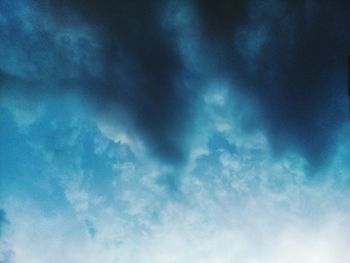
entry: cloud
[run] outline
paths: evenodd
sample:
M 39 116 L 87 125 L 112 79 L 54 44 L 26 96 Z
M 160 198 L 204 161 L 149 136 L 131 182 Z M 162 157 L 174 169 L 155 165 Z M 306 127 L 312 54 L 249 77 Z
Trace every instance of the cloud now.
M 0 262 L 3 263 L 11 263 L 14 256 L 14 252 L 13 251 L 8 243 L 7 236 L 8 236 L 7 225 L 10 224 L 9 219 L 8 221 L 6 213 L 4 209 L 0 209 L 0 246 L 1 244 L 0 253 Z
M 213 46 L 212 50 L 220 50 L 218 59 L 223 63 L 218 63 L 224 72 L 240 83 L 238 87 L 256 97 L 263 117 L 263 121 L 275 150 L 279 151 L 294 147 L 300 148 L 311 163 L 316 167 L 327 157 L 328 148 L 331 144 L 335 133 L 345 120 L 345 103 L 342 88 L 345 82 L 346 70 L 345 60 L 349 44 L 349 38 L 340 36 L 345 24 L 350 24 L 343 10 L 347 9 L 344 3 L 335 3 L 327 1 L 318 2 L 314 1 L 284 2 L 269 1 L 262 3 L 241 1 L 235 4 L 225 1 L 218 3 L 211 1 L 202 1 L 198 3 L 200 15 L 203 19 L 204 33 L 208 44 Z
M 67 9 L 69 14 L 77 14 L 90 28 L 97 29 L 100 46 L 100 54 L 97 60 L 103 70 L 95 77 L 86 72 L 79 76 L 78 80 L 80 84 L 77 88 L 104 114 L 116 106 L 125 108 L 151 149 L 160 156 L 176 162 L 182 159 L 184 154 L 181 148 L 180 140 L 185 120 L 184 116 L 188 113 L 188 92 L 177 80 L 182 73 L 182 66 L 176 50 L 172 45 L 171 35 L 161 28 L 161 21 L 157 20 L 161 8 L 154 2 L 146 2 L 136 5 L 127 2 L 109 3 L 102 3 L 96 6 L 93 1 L 87 5 L 78 1 L 60 3 L 52 1 L 47 5 L 39 5 L 43 12 L 50 12 L 56 21 L 60 22 Z M 99 12 L 106 13 L 102 17 Z M 49 6 L 48 10 L 43 6 Z M 124 14 L 130 12 L 129 16 Z
M 340 131 L 334 151 L 334 162 L 330 162 L 318 177 L 325 180 L 316 181 L 308 177 L 308 162 L 300 153 L 291 151 L 278 157 L 274 155 L 268 136 L 259 129 L 253 129 L 248 133 L 243 124 L 246 119 L 254 118 L 254 107 L 250 107 L 250 98 L 238 93 L 234 95 L 229 83 L 214 78 L 195 106 L 196 128 L 188 145 L 191 157 L 180 170 L 161 162 L 154 156 L 145 154 L 133 155 L 127 145 L 101 133 L 97 127 L 86 125 L 82 119 L 53 119 L 54 127 L 47 126 L 47 134 L 56 134 L 55 145 L 59 145 L 68 151 L 64 163 L 51 158 L 49 163 L 57 169 L 69 205 L 49 215 L 38 203 L 29 198 L 24 202 L 19 196 L 5 203 L 11 221 L 13 231 L 8 240 L 13 246 L 16 262 L 46 262 L 50 259 L 56 262 L 66 261 L 77 262 L 113 262 L 117 261 L 140 262 L 229 262 L 234 261 L 257 262 L 337 262 L 346 262 L 350 256 L 346 249 L 349 239 L 346 230 L 349 226 L 348 191 L 338 188 L 345 181 L 333 180 L 336 175 L 346 179 L 349 168 L 345 162 L 347 155 L 346 148 L 348 129 Z M 163 180 L 167 174 L 176 175 L 176 195 L 171 183 Z M 112 176 L 100 169 L 101 163 L 112 169 Z M 76 160 L 70 158 L 75 155 L 80 157 L 77 167 L 69 165 Z M 106 185 L 100 184 L 105 179 Z M 227 99 L 233 97 L 237 100 Z
M 342 3 L 324 2 L 329 8 L 312 2 L 289 2 L 223 1 L 219 4 L 213 1 L 165 2 L 144 1 L 140 3 L 101 1 L 51 1 L 4 1 L 0 3 L 0 33 L 4 40 L 0 44 L 0 94 L 4 113 L 2 135 L 11 140 L 2 159 L 7 175 L 1 178 L 1 185 L 4 189 L 4 210 L 0 210 L 0 222 L 4 222 L 4 211 L 11 222 L 6 238 L 6 248 L 0 261 L 33 262 L 231 262 L 348 262 L 349 195 L 349 126 L 341 124 L 344 114 L 341 93 L 342 56 L 348 45 L 341 22 L 348 22 Z M 18 130 L 8 116 L 10 111 L 18 127 L 25 127 L 25 132 Z
M 231 88 L 241 90 L 254 98 L 261 112 L 260 119 L 268 133 L 277 154 L 290 148 L 300 148 L 316 169 L 327 157 L 327 150 L 346 117 L 345 103 L 342 93 L 342 86 L 345 81 L 345 59 L 349 44 L 345 28 L 348 19 L 345 14 L 346 4 L 324 1 L 318 5 L 315 1 L 283 2 L 269 1 L 262 3 L 247 1 L 230 2 L 194 1 L 186 3 L 167 3 L 161 4 L 150 1 L 135 4 L 124 1 L 116 3 L 105 2 L 53 1 L 23 4 L 3 2 L 5 9 L 17 11 L 4 13 L 2 22 L 3 50 L 8 50 L 2 57 L 1 69 L 7 74 L 20 78 L 35 93 L 47 92 L 53 96 L 63 93 L 76 94 L 98 115 L 107 116 L 111 126 L 118 125 L 119 119 L 115 120 L 113 116 L 125 112 L 125 117 L 150 150 L 161 158 L 175 164 L 182 163 L 189 155 L 182 142 L 188 140 L 188 132 L 193 121 L 193 107 L 209 75 L 223 78 L 232 83 Z M 16 31 L 7 30 L 11 27 L 17 27 Z

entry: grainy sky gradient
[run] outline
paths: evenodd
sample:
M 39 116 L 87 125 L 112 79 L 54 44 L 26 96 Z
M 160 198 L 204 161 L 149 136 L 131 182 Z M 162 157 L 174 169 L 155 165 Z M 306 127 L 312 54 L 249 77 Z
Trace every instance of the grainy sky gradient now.
M 153 263 L 182 262 L 295 263 L 348 263 L 350 239 L 350 126 L 347 116 L 347 56 L 350 52 L 350 3 L 343 1 L 167 1 L 0 0 L 0 263 L 7 263 L 81 263 L 110 262 Z

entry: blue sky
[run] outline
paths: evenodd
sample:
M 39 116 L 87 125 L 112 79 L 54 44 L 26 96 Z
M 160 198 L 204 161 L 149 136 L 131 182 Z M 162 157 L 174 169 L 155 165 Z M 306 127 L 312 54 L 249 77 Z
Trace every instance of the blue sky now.
M 347 5 L 325 1 L 275 2 L 238 1 L 233 7 L 229 2 L 195 1 L 145 1 L 137 5 L 126 2 L 56 1 L 2 0 L 0 4 L 0 229 L 0 262 L 73 262 L 248 262 L 291 262 L 344 263 L 350 261 L 349 244 L 350 125 L 347 119 L 346 76 L 346 58 L 350 40 L 345 33 L 350 21 L 345 12 Z

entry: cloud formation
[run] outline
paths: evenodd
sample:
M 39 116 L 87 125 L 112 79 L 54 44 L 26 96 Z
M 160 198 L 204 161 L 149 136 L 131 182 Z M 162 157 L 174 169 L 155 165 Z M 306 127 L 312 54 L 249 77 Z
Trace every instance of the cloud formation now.
M 0 212 L 0 232 L 4 232 L 0 262 L 228 262 L 322 262 L 343 263 L 349 261 L 349 157 L 350 130 L 346 120 L 345 60 L 349 45 L 347 3 L 326 1 L 210 1 L 113 1 L 49 0 L 29 1 L 5 0 L 0 2 L 0 140 L 2 147 L 0 157 L 0 200 L 4 207 Z M 5 224 L 5 212 L 10 224 Z
M 49 1 L 29 2 L 23 8 L 20 3 L 3 1 L 4 10 L 19 8 L 13 15 L 4 14 L 2 30 L 4 40 L 2 50 L 9 50 L 10 56 L 5 54 L 2 60 L 2 81 L 19 78 L 17 86 L 31 86 L 32 91 L 39 87 L 38 92 L 54 89 L 55 96 L 61 92 L 77 93 L 102 115 L 111 115 L 110 122 L 119 122 L 112 117 L 120 112 L 126 113 L 130 124 L 139 132 L 148 145 L 159 157 L 175 163 L 181 162 L 189 156 L 182 144 L 186 137 L 193 118 L 193 105 L 201 92 L 204 80 L 203 74 L 219 74 L 228 81 L 238 84 L 233 86 L 255 98 L 261 112 L 260 120 L 264 125 L 277 153 L 292 147 L 299 148 L 315 167 L 328 157 L 327 153 L 336 132 L 345 119 L 346 113 L 343 93 L 345 80 L 345 61 L 350 39 L 345 35 L 348 18 L 344 11 L 348 8 L 346 2 L 314 1 L 267 2 L 245 1 L 232 2 L 197 1 L 175 4 L 146 1 L 131 3 L 124 1 L 113 2 L 59 1 Z M 11 26 L 16 28 L 16 32 L 7 30 Z M 24 50 L 20 44 L 26 42 Z

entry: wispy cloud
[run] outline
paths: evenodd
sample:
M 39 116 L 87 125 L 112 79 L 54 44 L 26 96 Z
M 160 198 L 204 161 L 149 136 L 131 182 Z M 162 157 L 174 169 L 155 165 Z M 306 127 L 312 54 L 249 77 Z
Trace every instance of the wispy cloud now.
M 4 210 L 0 210 L 1 245 L 0 262 L 196 262 L 285 262 L 345 263 L 350 260 L 349 245 L 349 157 L 350 132 L 348 124 L 342 124 L 344 103 L 340 94 L 342 77 L 341 56 L 350 40 L 342 37 L 343 26 L 336 27 L 340 21 L 348 22 L 340 3 L 313 6 L 315 2 L 295 3 L 243 1 L 234 6 L 228 0 L 219 5 L 211 1 L 165 2 L 144 1 L 140 6 L 123 0 L 117 3 L 88 1 L 6 1 L 0 2 L 0 108 L 0 143 L 3 149 L 0 158 L 0 199 Z

